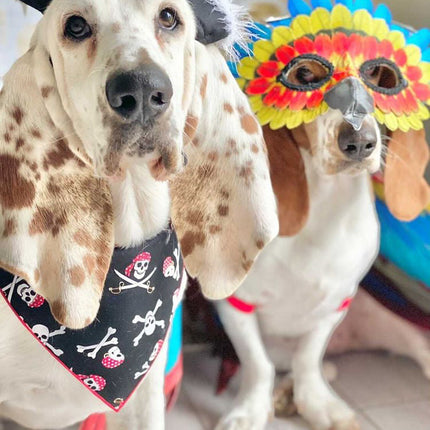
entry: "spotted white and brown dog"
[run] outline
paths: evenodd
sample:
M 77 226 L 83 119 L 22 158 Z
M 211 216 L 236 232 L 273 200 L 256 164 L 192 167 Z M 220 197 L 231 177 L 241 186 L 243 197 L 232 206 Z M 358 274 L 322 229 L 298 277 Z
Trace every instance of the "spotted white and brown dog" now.
M 137 246 L 166 228 L 170 212 L 168 178 L 172 186 L 173 208 L 172 216 L 190 272 L 201 280 L 205 293 L 212 298 L 225 297 L 237 287 L 249 270 L 257 254 L 277 234 L 278 224 L 262 133 L 251 113 L 245 97 L 237 87 L 215 42 L 229 39 L 234 32 L 226 16 L 231 4 L 227 1 L 147 0 L 97 0 L 26 0 L 29 4 L 44 12 L 27 53 L 15 63 L 6 76 L 0 98 L 0 267 L 25 279 L 38 295 L 46 299 L 56 320 L 68 328 L 79 329 L 91 323 L 96 317 L 113 248 Z M 0 416 L 31 428 L 59 428 L 78 422 L 94 413 L 107 411 L 107 407 L 89 392 L 49 355 L 27 331 L 2 299 L 0 303 Z M 162 429 L 164 425 L 163 376 L 165 347 L 141 387 L 121 412 L 108 414 L 108 430 Z M 186 157 L 189 166 L 181 173 Z
M 246 280 L 232 298 L 216 305 L 224 326 L 239 356 L 242 371 L 240 391 L 231 410 L 219 422 L 216 430 L 260 430 L 264 428 L 272 411 L 272 395 L 275 369 L 291 372 L 276 395 L 278 403 L 286 405 L 293 385 L 294 401 L 300 414 L 317 430 L 358 430 L 359 426 L 351 408 L 333 392 L 324 379 L 321 362 L 332 333 L 345 315 L 359 283 L 376 257 L 379 249 L 379 230 L 370 175 L 380 168 L 383 151 L 380 128 L 372 115 L 372 102 L 368 110 L 361 110 L 359 130 L 341 114 L 341 105 L 330 104 L 332 108 L 312 122 L 293 130 L 284 127 L 275 131 L 266 126 L 264 134 L 268 148 L 272 180 L 279 207 L 280 235 L 264 251 Z M 416 217 L 428 203 L 430 189 L 422 176 L 429 159 L 429 153 L 423 130 L 406 133 L 398 131 L 392 133 L 385 174 L 385 192 L 396 190 L 396 198 L 389 201 L 391 211 L 405 219 Z M 361 317 L 362 330 L 355 329 L 349 324 L 338 334 L 362 336 L 355 342 L 343 342 L 338 337 L 332 345 L 333 352 L 358 346 L 386 348 L 397 344 L 384 335 L 387 322 L 395 322 L 394 326 L 401 335 L 398 344 L 410 339 L 395 352 L 403 352 L 409 348 L 422 357 L 421 364 L 430 368 L 429 346 L 414 327 L 382 312 L 379 307 L 360 295 L 362 312 L 355 312 L 355 322 Z M 359 89 L 355 93 L 345 90 L 343 99 L 355 106 L 371 97 L 357 78 L 348 78 L 333 89 L 333 93 L 354 86 Z M 305 74 L 313 79 L 312 66 L 303 61 Z M 383 328 L 372 334 L 371 321 Z M 417 192 L 408 194 L 404 188 L 406 183 Z M 377 312 L 369 321 L 367 311 Z

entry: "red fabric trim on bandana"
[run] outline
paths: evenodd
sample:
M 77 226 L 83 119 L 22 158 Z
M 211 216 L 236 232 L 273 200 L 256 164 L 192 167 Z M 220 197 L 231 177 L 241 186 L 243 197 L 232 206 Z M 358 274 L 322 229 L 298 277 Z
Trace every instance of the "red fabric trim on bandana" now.
M 239 299 L 234 296 L 231 296 L 226 299 L 229 303 L 231 305 L 240 311 L 244 313 L 248 313 L 249 314 L 254 312 L 256 307 L 256 306 L 245 302 Z
M 350 306 L 352 302 L 353 298 L 354 297 L 348 297 L 350 298 L 346 298 L 338 308 L 337 311 L 340 312 L 347 310 Z

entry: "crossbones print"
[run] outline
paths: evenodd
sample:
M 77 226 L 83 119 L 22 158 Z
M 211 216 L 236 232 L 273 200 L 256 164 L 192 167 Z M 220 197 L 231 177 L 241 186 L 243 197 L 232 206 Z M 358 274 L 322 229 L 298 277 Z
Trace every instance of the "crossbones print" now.
M 6 294 L 8 291 L 7 299 L 11 304 L 13 293 L 14 295 L 15 290 L 24 302 L 31 308 L 37 308 L 43 305 L 44 302 L 44 298 L 35 292 L 28 284 L 24 282 L 17 287 L 17 284 L 25 279 L 15 275 L 11 283 L 2 288 L 2 291 Z
M 42 343 L 43 345 L 47 347 L 57 356 L 61 356 L 64 352 L 60 349 L 55 348 L 49 343 L 49 339 L 55 336 L 65 334 L 66 329 L 65 326 L 61 326 L 60 329 L 50 332 L 46 326 L 41 324 L 37 324 L 32 327 L 33 332 Z
M 144 319 L 140 315 L 136 315 L 133 320 L 133 324 L 139 323 L 143 323 L 144 325 L 143 329 L 139 335 L 133 340 L 133 346 L 137 347 L 143 335 L 149 336 L 153 334 L 157 326 L 158 326 L 164 329 L 165 325 L 164 319 L 157 321 L 155 316 L 158 310 L 162 306 L 162 302 L 159 298 L 153 311 L 148 311 Z
M 140 372 L 136 372 L 134 376 L 134 379 L 137 379 L 142 376 L 146 374 L 150 368 L 148 361 L 146 361 L 142 366 L 142 371 Z
M 77 345 L 77 352 L 85 354 L 87 351 L 87 356 L 91 358 L 95 359 L 99 351 L 104 347 L 110 345 L 118 345 L 118 337 L 113 337 L 109 339 L 112 335 L 116 333 L 116 328 L 109 327 L 107 332 L 103 339 L 97 344 L 87 346 Z
M 175 263 L 171 257 L 167 257 L 164 261 L 163 266 L 163 273 L 166 278 L 171 277 L 176 280 L 178 281 L 180 276 L 179 269 L 179 248 L 176 248 L 173 253 L 174 256 L 176 261 L 176 265 Z
M 117 287 L 110 287 L 109 291 L 113 294 L 119 295 L 122 291 L 137 288 L 141 288 L 146 290 L 150 294 L 154 292 L 155 288 L 149 281 L 157 269 L 156 266 L 149 275 L 145 277 L 152 256 L 147 252 L 143 252 L 137 256 L 129 266 L 125 270 L 125 275 L 114 269 L 114 271 L 118 277 L 122 279 L 122 280 Z M 136 280 L 131 278 L 132 274 Z

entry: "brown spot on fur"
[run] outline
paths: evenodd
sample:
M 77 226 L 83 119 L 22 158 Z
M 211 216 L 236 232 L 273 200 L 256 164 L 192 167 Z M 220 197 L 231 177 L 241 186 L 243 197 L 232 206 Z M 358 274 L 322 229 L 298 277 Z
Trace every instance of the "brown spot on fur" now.
M 195 232 L 187 231 L 184 235 L 181 240 L 182 253 L 184 257 L 186 257 L 192 253 L 195 247 L 199 245 L 201 246 L 205 243 L 206 237 L 204 233 L 202 232 Z
M 9 155 L 0 155 L 0 202 L 6 209 L 19 209 L 31 206 L 35 197 L 35 188 L 33 183 L 27 180 L 19 173 L 20 161 L 16 158 Z
M 34 274 L 34 279 L 36 283 L 39 282 L 40 278 L 41 274 L 40 276 L 40 272 L 39 269 L 35 269 Z
M 7 218 L 5 221 L 3 235 L 4 238 L 6 238 L 16 233 L 17 228 L 17 224 L 15 219 L 11 218 Z
M 88 254 L 84 257 L 83 261 L 85 268 L 90 275 L 92 274 L 96 266 L 96 261 L 95 257 L 89 254 Z
M 58 300 L 54 302 L 53 302 L 51 306 L 51 312 L 54 317 L 58 322 L 62 324 L 65 322 L 66 316 L 66 310 L 63 302 L 62 302 Z
M 40 130 L 36 128 L 33 128 L 31 131 L 31 135 L 36 138 L 39 139 L 42 137 Z
M 229 212 L 229 207 L 225 205 L 219 205 L 218 208 L 218 214 L 223 217 L 227 216 Z
M 224 110 L 229 113 L 232 114 L 233 112 L 233 108 L 231 104 L 229 103 L 225 103 L 224 106 Z
M 249 134 L 257 134 L 259 130 L 259 128 L 258 124 L 256 120 L 253 116 L 249 114 L 246 114 L 241 117 L 241 125 L 244 130 Z
M 241 167 L 240 171 L 239 172 L 239 176 L 245 179 L 246 185 L 248 185 L 248 187 L 254 178 L 254 170 L 252 164 L 252 162 L 248 162 L 245 166 Z
M 46 154 L 43 165 L 45 170 L 48 170 L 48 167 L 52 167 L 57 169 L 63 166 L 67 160 L 72 159 L 74 156 L 70 149 L 69 150 L 68 144 L 66 139 L 60 139 L 57 143 L 56 149 L 52 150 Z
M 6 143 L 10 143 L 11 139 L 11 137 L 9 133 L 7 131 L 4 135 L 4 139 Z
M 91 237 L 85 230 L 81 229 L 82 230 L 78 230 L 74 235 L 73 238 L 77 244 L 83 247 L 90 248 L 92 248 L 93 241 Z
M 221 197 L 224 199 L 229 199 L 230 195 L 229 191 L 225 190 L 227 189 L 222 188 L 220 191 Z
M 259 151 L 258 145 L 254 143 L 255 144 L 252 144 L 251 148 L 252 152 L 257 154 Z
M 205 98 L 206 94 L 208 81 L 208 77 L 207 74 L 205 74 L 202 79 L 200 90 L 200 94 L 203 100 Z
M 11 114 L 16 123 L 19 125 L 21 124 L 23 119 L 24 115 L 23 111 L 18 107 L 15 107 Z
M 253 264 L 253 261 L 249 260 L 248 259 L 246 255 L 246 254 L 245 250 L 242 254 L 242 268 L 246 271 L 244 272 L 248 272 L 251 268 Z
M 20 137 L 16 139 L 16 150 L 18 150 L 25 145 L 25 140 L 21 137 Z
M 208 159 L 212 162 L 213 162 L 217 161 L 218 157 L 218 153 L 216 151 L 212 151 L 208 153 Z
M 226 84 L 228 83 L 228 79 L 226 75 L 223 72 L 220 76 L 221 81 Z
M 184 132 L 185 136 L 189 141 L 193 140 L 195 135 L 197 131 L 198 122 L 199 122 L 197 117 L 190 115 L 187 116 Z
M 260 250 L 262 250 L 264 247 L 264 242 L 261 240 L 257 240 L 256 243 L 257 248 Z
M 204 220 L 203 214 L 199 211 L 194 210 L 190 210 L 187 214 L 186 219 L 190 224 L 194 226 L 201 227 L 203 226 Z
M 49 232 L 54 236 L 58 235 L 62 227 L 67 224 L 68 218 L 65 209 L 60 210 L 54 214 L 50 209 L 42 207 L 37 207 L 29 226 L 29 234 L 32 236 L 38 234 Z
M 78 266 L 75 266 L 69 270 L 71 284 L 76 287 L 79 287 L 84 283 L 85 279 L 85 273 L 82 267 Z
M 210 234 L 216 234 L 220 232 L 222 230 L 221 226 L 217 225 L 211 225 L 210 224 L 209 229 Z
M 54 89 L 53 87 L 47 86 L 43 86 L 41 89 L 41 94 L 43 98 L 47 98 L 49 95 Z

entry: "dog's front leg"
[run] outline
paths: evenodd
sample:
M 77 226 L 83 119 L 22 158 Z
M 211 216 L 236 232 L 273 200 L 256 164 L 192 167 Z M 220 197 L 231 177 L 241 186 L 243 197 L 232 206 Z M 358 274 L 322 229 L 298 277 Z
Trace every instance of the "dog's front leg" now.
M 165 424 L 164 376 L 167 355 L 168 342 L 165 342 L 162 349 L 149 373 L 136 392 L 120 413 L 109 413 L 107 416 L 107 430 L 165 430 Z
M 293 355 L 292 366 L 294 388 L 294 400 L 300 414 L 311 424 L 313 429 L 318 430 L 359 430 L 359 426 L 356 420 L 354 411 L 333 392 L 325 381 L 322 372 L 321 360 L 323 356 L 329 339 L 333 331 L 342 318 L 342 313 L 336 312 L 318 323 L 317 328 L 301 337 L 296 350 Z
M 241 383 L 239 393 L 230 412 L 220 420 L 215 430 L 231 430 L 235 429 L 246 430 L 263 430 L 272 412 L 272 395 L 274 379 L 274 367 L 268 358 L 265 349 L 260 333 L 256 314 L 246 314 L 236 309 L 224 301 L 216 304 L 221 319 L 239 357 L 241 364 Z

